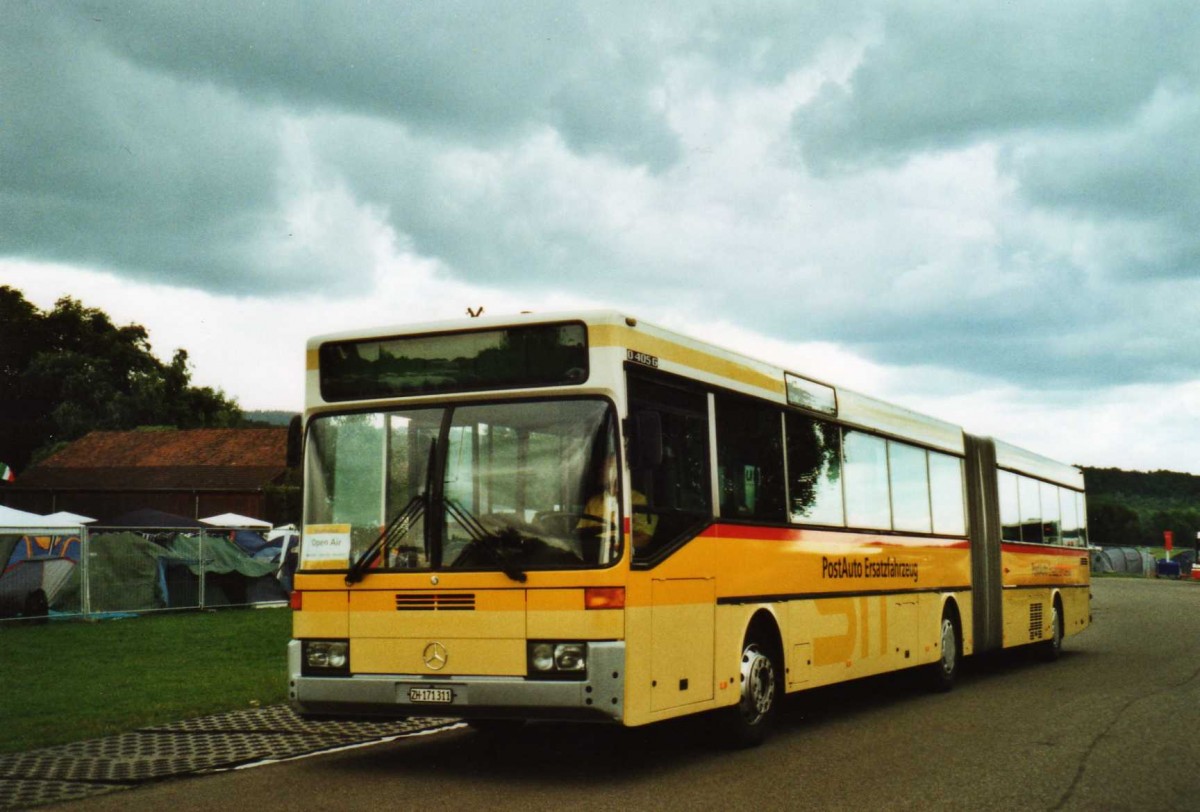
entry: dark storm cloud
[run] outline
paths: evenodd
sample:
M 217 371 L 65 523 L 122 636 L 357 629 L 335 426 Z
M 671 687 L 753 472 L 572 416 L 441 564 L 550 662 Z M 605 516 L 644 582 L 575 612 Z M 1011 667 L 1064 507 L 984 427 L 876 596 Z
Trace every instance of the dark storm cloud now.
M 110 4 L 9 4 L 0 36 L 0 61 L 7 88 L 0 98 L 0 220 L 0 255 L 78 263 L 191 287 L 245 293 L 315 288 L 332 293 L 363 291 L 372 272 L 361 251 L 341 248 L 297 245 L 296 197 L 340 189 L 353 203 L 359 191 L 338 186 L 359 176 L 366 191 L 380 175 L 395 180 L 388 193 L 367 196 L 395 212 L 391 224 L 402 237 L 415 233 L 431 256 L 462 241 L 436 205 L 438 176 L 429 169 L 445 147 L 498 148 L 549 127 L 574 150 L 612 155 L 614 160 L 658 169 L 672 162 L 678 145 L 650 95 L 660 67 L 653 38 L 634 36 L 619 16 L 588 5 L 463 4 L 131 3 Z M 405 153 L 389 153 L 367 144 L 375 163 L 365 167 L 348 142 L 331 149 L 323 165 L 296 166 L 294 141 L 327 120 L 339 118 L 406 144 Z M 352 241 L 354 225 L 335 221 L 322 236 L 327 243 Z M 322 187 L 305 189 L 304 173 Z M 497 215 L 512 206 L 497 200 Z
M 828 84 L 814 101 L 796 112 L 795 125 L 808 164 L 821 171 L 843 171 L 858 166 L 902 161 L 914 153 L 956 148 L 981 140 L 1039 132 L 1101 131 L 1128 121 L 1165 82 L 1183 81 L 1195 90 L 1199 20 L 1188 2 L 1090 3 L 985 2 L 981 3 L 894 3 L 882 19 L 879 40 L 869 47 L 847 85 Z
M 120 3 L 98 28 L 105 44 L 132 62 L 192 81 L 213 81 L 261 101 L 301 111 L 339 111 L 385 120 L 474 144 L 500 143 L 541 123 L 556 126 L 575 147 L 612 152 L 628 161 L 662 167 L 675 158 L 676 141 L 652 106 L 650 91 L 661 67 L 653 36 L 636 36 L 621 15 L 599 4 L 530 2 L 342 3 L 319 4 L 295 1 L 249 4 L 235 0 L 199 4 L 138 2 Z
M 1102 133 L 1033 139 L 1014 147 L 1004 164 L 1019 182 L 1023 196 L 1033 205 L 1087 222 L 1106 235 L 1098 262 L 1116 277 L 1200 277 L 1200 160 L 1196 156 L 1197 134 L 1200 130 L 1200 88 L 1177 91 L 1170 87 L 1159 90 L 1129 122 Z
M 1013 204 L 995 219 L 992 262 L 958 269 L 963 275 L 1015 274 L 1024 281 L 993 294 L 948 298 L 933 287 L 919 306 L 898 312 L 871 306 L 869 322 L 832 319 L 828 328 L 838 339 L 883 362 L 909 364 L 933 357 L 946 366 L 991 371 L 1007 379 L 1050 386 L 1121 381 L 1172 381 L 1200 374 L 1193 348 L 1200 337 L 1194 305 L 1195 287 L 1150 286 L 1150 280 L 1200 278 L 1200 163 L 1193 155 L 1200 114 L 1200 18 L 1188 3 L 893 4 L 880 18 L 878 32 L 846 83 L 829 82 L 793 115 L 793 130 L 806 166 L 820 176 L 835 179 L 900 168 L 917 159 L 992 144 L 998 148 L 1000 179 L 1012 184 Z M 899 250 L 893 257 L 892 276 L 900 276 L 914 267 Z
M 5 76 L 0 133 L 0 253 L 107 267 L 126 275 L 173 280 L 186 285 L 244 291 L 259 289 L 273 281 L 258 275 L 252 243 L 269 228 L 279 145 L 272 127 L 211 87 L 182 87 L 170 78 L 140 72 L 105 51 L 78 29 L 89 21 L 47 18 L 39 5 L 10 4 L 0 36 L 0 74 Z
M 1030 206 L 1096 229 L 1093 263 L 1116 276 L 1200 276 L 1200 163 L 1192 155 L 1200 118 L 1200 18 L 1189 3 L 1146 2 L 1095 5 L 1007 3 L 927 5 L 899 4 L 883 17 L 882 32 L 846 85 L 827 84 L 813 102 L 797 110 L 793 124 L 808 166 L 819 173 L 843 174 L 881 165 L 899 165 L 917 155 L 993 141 L 1003 148 L 1002 170 L 1016 182 L 1018 196 Z

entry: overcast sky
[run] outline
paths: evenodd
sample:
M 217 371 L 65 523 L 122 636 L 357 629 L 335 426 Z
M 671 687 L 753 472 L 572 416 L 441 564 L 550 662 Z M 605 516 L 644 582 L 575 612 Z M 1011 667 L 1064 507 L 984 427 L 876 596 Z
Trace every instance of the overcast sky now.
M 1200 17 L 1193 2 L 619 3 L 485 2 L 0 2 L 0 278 L 44 308 L 64 293 L 149 328 L 158 355 L 188 349 L 196 382 L 221 388 L 247 408 L 301 409 L 304 338 L 350 327 L 458 317 L 481 304 L 490 313 L 611 306 L 1077 464 L 1200 472 Z

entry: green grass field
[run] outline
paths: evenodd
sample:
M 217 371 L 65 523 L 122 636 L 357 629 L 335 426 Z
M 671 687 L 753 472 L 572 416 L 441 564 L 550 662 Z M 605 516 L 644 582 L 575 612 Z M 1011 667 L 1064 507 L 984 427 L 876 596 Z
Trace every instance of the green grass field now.
M 163 614 L 94 622 L 56 621 L 40 625 L 0 624 L 0 752 L 20 751 L 129 731 L 144 726 L 236 709 L 280 703 L 286 699 L 286 644 L 290 636 L 291 612 L 286 607 Z

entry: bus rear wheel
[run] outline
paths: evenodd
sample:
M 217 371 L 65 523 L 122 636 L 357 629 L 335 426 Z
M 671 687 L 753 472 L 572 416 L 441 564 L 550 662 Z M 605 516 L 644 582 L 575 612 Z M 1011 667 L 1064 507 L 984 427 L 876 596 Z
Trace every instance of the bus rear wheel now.
M 1053 604 L 1051 615 L 1051 638 L 1039 644 L 1038 649 L 1039 657 L 1044 661 L 1050 662 L 1059 659 L 1062 653 L 1063 635 L 1063 620 L 1060 602 L 1056 597 Z
M 745 748 L 759 745 L 765 740 L 774 724 L 782 694 L 781 673 L 778 656 L 769 644 L 752 636 L 745 643 L 741 658 L 739 700 L 737 704 L 724 710 L 723 730 L 727 744 L 735 748 Z
M 952 689 L 957 678 L 961 656 L 960 635 L 955 614 L 948 608 L 943 614 L 940 629 L 939 647 L 940 651 L 939 660 L 928 667 L 931 688 L 938 692 L 947 692 Z

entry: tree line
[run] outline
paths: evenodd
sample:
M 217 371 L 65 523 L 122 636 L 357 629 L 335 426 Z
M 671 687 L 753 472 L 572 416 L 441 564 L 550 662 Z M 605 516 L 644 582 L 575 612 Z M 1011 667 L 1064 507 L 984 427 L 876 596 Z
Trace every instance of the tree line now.
M 1163 547 L 1163 530 L 1173 531 L 1175 548 L 1193 548 L 1200 528 L 1200 476 L 1163 470 L 1149 472 L 1129 471 L 1113 468 L 1083 468 L 1087 492 L 1089 537 L 1093 543 L 1107 545 Z
M 20 473 L 30 465 L 93 430 L 126 430 L 148 425 L 182 428 L 232 427 L 244 424 L 241 410 L 236 401 L 219 390 L 192 385 L 187 350 L 177 349 L 167 363 L 154 356 L 146 329 L 137 323 L 117 327 L 101 309 L 87 307 L 72 297 L 61 297 L 52 309 L 44 311 L 29 302 L 19 290 L 0 285 L 0 460 Z

